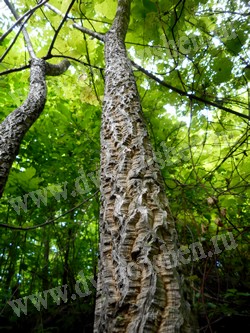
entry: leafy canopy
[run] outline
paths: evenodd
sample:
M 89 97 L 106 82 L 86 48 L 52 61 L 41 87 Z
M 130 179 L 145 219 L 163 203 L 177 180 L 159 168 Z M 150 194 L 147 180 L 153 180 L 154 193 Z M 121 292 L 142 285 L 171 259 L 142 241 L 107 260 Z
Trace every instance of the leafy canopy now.
M 167 193 L 180 236 L 180 243 L 186 245 L 200 240 L 209 251 L 211 244 L 210 240 L 213 235 L 232 232 L 238 244 L 237 250 L 225 252 L 192 265 L 192 274 L 189 278 L 204 328 L 225 314 L 231 318 L 242 314 L 249 316 L 246 305 L 250 287 L 246 277 L 249 272 L 247 245 L 249 241 L 248 229 L 250 192 L 249 185 L 249 86 L 250 74 L 249 51 L 249 12 L 248 1 L 217 1 L 137 0 L 132 2 L 130 26 L 126 39 L 127 53 L 132 60 L 147 71 L 135 66 L 135 74 L 145 117 L 159 164 L 165 179 Z M 87 277 L 95 275 L 97 259 L 99 201 L 97 192 L 100 148 L 99 140 L 101 109 L 104 87 L 104 67 L 103 42 L 73 27 L 74 23 L 99 33 L 107 32 L 112 22 L 116 8 L 116 0 L 75 1 L 62 27 L 58 30 L 71 1 L 52 0 L 48 3 L 57 9 L 59 14 L 44 5 L 36 10 L 28 20 L 26 26 L 37 56 L 42 57 L 53 63 L 58 63 L 61 57 L 71 60 L 71 67 L 62 77 L 47 77 L 48 93 L 46 106 L 43 113 L 24 138 L 20 151 L 12 168 L 0 209 L 0 220 L 13 226 L 27 228 L 57 219 L 45 227 L 23 232 L 2 228 L 0 260 L 1 300 L 3 306 L 10 297 L 17 298 L 65 283 L 73 286 L 78 273 L 82 270 Z M 24 101 L 28 93 L 29 59 L 22 35 L 14 40 L 19 30 L 17 26 L 0 44 L 0 121 Z M 0 32 L 5 33 L 16 21 L 1 3 Z M 20 16 L 36 5 L 36 1 L 15 0 L 13 3 Z M 41 195 L 43 200 L 36 200 Z

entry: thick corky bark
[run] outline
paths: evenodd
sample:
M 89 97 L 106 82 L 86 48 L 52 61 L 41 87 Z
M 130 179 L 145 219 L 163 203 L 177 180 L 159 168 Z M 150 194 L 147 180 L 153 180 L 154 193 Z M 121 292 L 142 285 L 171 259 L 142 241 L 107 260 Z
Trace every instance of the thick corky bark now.
M 23 104 L 8 115 L 0 125 L 0 198 L 1 198 L 12 164 L 19 150 L 22 139 L 27 131 L 40 115 L 44 108 L 46 97 L 46 86 L 45 75 L 59 75 L 65 71 L 69 67 L 70 63 L 64 60 L 58 65 L 47 64 L 44 60 L 35 58 L 31 60 L 30 79 L 30 87 L 29 94 L 26 100 Z
M 106 62 L 105 79 L 105 95 L 103 105 L 103 110 L 101 136 L 101 203 L 100 226 L 100 256 L 97 292 L 95 325 L 94 332 L 98 333 L 131 332 L 159 332 L 163 333 L 192 332 L 185 317 L 186 311 L 186 304 L 181 296 L 179 276 L 174 268 L 167 264 L 167 250 L 174 251 L 176 240 L 176 232 L 165 193 L 161 173 L 155 160 L 143 118 L 140 102 L 130 61 L 127 57 L 124 42 L 129 20 L 130 0 L 119 0 L 117 13 L 113 25 L 105 37 L 105 58 Z

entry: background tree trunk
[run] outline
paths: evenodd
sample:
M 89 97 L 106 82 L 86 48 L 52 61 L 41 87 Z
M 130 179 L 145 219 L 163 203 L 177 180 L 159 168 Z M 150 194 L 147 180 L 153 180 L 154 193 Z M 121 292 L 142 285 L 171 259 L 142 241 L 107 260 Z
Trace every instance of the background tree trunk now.
M 19 107 L 8 115 L 4 121 L 0 125 L 0 198 L 1 198 L 12 164 L 15 159 L 20 147 L 21 142 L 25 134 L 41 113 L 43 111 L 46 99 L 45 65 L 45 61 L 40 59 L 34 59 L 31 61 L 30 80 L 30 91 L 27 100 Z
M 45 75 L 57 76 L 65 72 L 68 68 L 70 64 L 68 60 L 63 60 L 60 64 L 56 65 L 47 63 L 42 59 L 35 58 L 31 60 L 30 77 L 30 82 L 29 95 L 23 104 L 8 115 L 0 125 L 0 198 L 1 198 L 6 184 L 11 167 L 19 151 L 22 140 L 24 136 L 43 111 L 45 105 L 47 93 Z
M 110 30 L 105 37 L 105 58 L 106 62 L 105 81 L 105 94 L 103 108 L 101 139 L 101 200 L 100 231 L 100 258 L 96 305 L 95 332 L 162 332 L 166 333 L 175 332 L 191 332 L 186 316 L 186 305 L 181 295 L 180 280 L 176 270 L 166 263 L 166 249 L 174 252 L 176 241 L 176 231 L 170 212 L 164 189 L 162 176 L 155 160 L 143 118 L 139 97 L 130 61 L 127 57 L 124 41 L 129 22 L 130 0 L 120 0 L 114 22 Z

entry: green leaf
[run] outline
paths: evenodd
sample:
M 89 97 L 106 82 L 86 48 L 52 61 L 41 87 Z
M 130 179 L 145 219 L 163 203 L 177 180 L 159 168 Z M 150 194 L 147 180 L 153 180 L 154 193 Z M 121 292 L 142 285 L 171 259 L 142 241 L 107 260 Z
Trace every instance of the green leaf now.
M 116 12 L 116 2 L 114 1 L 108 1 L 108 4 L 107 1 L 106 1 L 99 3 L 95 4 L 95 9 L 96 13 L 100 13 L 98 14 L 104 17 L 104 19 L 109 20 L 111 21 L 114 17 Z
M 142 0 L 144 8 L 145 8 L 146 12 L 155 12 L 157 11 L 157 7 L 156 7 L 155 3 L 149 0 Z
M 231 78 L 231 74 L 233 66 L 233 65 L 232 61 L 228 58 L 222 57 L 223 58 L 218 58 L 213 62 L 212 69 L 216 72 L 214 76 L 213 77 L 213 82 L 216 84 L 220 84 L 220 83 L 229 81 Z
M 226 38 L 224 42 L 224 43 L 228 50 L 231 54 L 236 55 L 241 51 L 242 47 L 246 41 L 247 39 L 247 35 L 245 31 L 237 31 L 234 38 Z

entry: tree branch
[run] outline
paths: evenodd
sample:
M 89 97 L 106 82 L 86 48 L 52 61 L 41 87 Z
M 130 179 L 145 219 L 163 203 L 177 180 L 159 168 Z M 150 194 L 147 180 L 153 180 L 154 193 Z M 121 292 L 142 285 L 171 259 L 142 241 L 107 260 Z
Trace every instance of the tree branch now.
M 93 37 L 103 42 L 105 41 L 105 35 L 100 33 L 98 33 L 84 27 L 83 27 L 76 23 L 75 24 L 74 22 L 73 27 L 84 33 L 88 34 L 88 35 Z
M 13 230 L 22 231 L 27 231 L 37 229 L 48 225 L 51 224 L 57 220 L 73 211 L 78 208 L 91 199 L 100 191 L 98 189 L 95 193 L 85 200 L 76 206 L 67 211 L 59 216 L 53 219 L 47 221 L 41 224 L 29 227 L 23 228 L 24 227 L 19 227 L 2 223 L 0 223 L 0 227 Z
M 217 14 L 228 14 L 235 15 L 246 16 L 250 16 L 250 12 L 239 12 L 231 11 L 227 10 L 229 11 L 218 10 L 212 11 L 205 10 L 197 12 L 197 14 L 206 14 L 210 15 Z
M 90 66 L 89 64 L 80 60 L 69 56 L 57 55 L 51 55 L 48 57 L 43 57 L 44 60 L 48 60 L 54 58 L 62 58 L 74 61 L 79 63 L 85 66 Z M 30 68 L 30 65 L 25 65 L 18 68 L 14 68 L 1 72 L 0 71 L 0 76 L 7 75 L 15 72 L 19 72 L 26 69 Z M 99 70 L 102 71 L 104 70 L 104 68 L 93 65 L 91 65 L 91 67 Z M 46 73 L 46 75 L 50 75 L 52 74 Z M 48 65 L 51 66 L 51 64 Z M 53 65 L 56 66 L 58 65 Z M 47 62 L 46 63 L 47 65 Z
M 19 72 L 26 69 L 30 68 L 30 65 L 23 65 L 23 66 L 16 68 L 9 69 L 0 73 L 0 76 L 7 75 L 15 72 Z
M 51 53 L 55 43 L 57 37 L 63 25 L 67 18 L 69 12 L 73 5 L 75 1 L 76 0 L 72 0 L 65 14 L 64 16 L 63 14 L 63 18 L 58 27 L 55 33 L 52 41 L 48 51 L 47 55 L 48 57 Z
M 45 61 L 41 59 L 31 59 L 30 84 L 29 94 L 26 100 L 23 104 L 8 115 L 0 125 L 0 198 L 1 198 L 12 164 L 18 154 L 22 139 L 31 126 L 40 115 L 44 108 L 46 97 L 45 66 Z
M 98 39 L 99 40 L 104 42 L 104 35 L 93 31 L 82 26 L 76 23 L 75 22 L 72 26 L 77 29 L 84 33 L 85 33 L 93 37 Z M 49 4 L 46 4 L 45 6 L 57 14 L 62 17 L 65 17 L 62 12 L 55 7 Z
M 12 164 L 18 154 L 21 143 L 24 136 L 43 111 L 46 99 L 47 92 L 46 85 L 45 75 L 57 75 L 62 73 L 68 68 L 70 64 L 68 60 L 64 60 L 58 65 L 46 64 L 45 60 L 36 58 L 32 58 L 31 62 L 30 77 L 30 84 L 29 95 L 23 104 L 8 115 L 0 125 L 0 198 L 2 196 Z
M 250 116 L 240 113 L 231 109 L 218 104 L 201 97 L 194 95 L 196 94 L 191 94 L 173 86 L 170 84 L 160 79 L 156 76 L 137 64 L 133 61 L 131 61 L 133 66 L 146 75 L 163 86 L 172 90 L 182 96 L 185 96 L 191 99 L 196 100 L 203 103 L 217 108 L 245 119 L 250 120 Z M 103 42 L 105 42 L 105 36 L 102 34 L 97 33 L 92 31 L 77 24 L 73 24 L 73 28 L 74 27 L 79 30 Z M 48 4 L 45 5 L 48 6 Z
M 208 100 L 202 97 L 196 96 L 195 94 L 191 94 L 173 86 L 166 82 L 160 79 L 153 74 L 146 70 L 142 67 L 137 64 L 133 61 L 132 62 L 133 66 L 146 75 L 163 86 L 170 89 L 179 94 L 182 96 L 186 96 L 192 100 L 196 100 L 205 104 L 210 105 L 222 110 L 240 117 L 245 119 L 250 120 L 249 116 L 238 112 L 231 109 L 218 104 L 214 102 Z
M 65 59 L 60 62 L 61 63 L 54 65 L 56 64 L 51 64 L 46 62 L 45 65 L 46 75 L 49 76 L 57 76 L 62 74 L 67 70 L 70 65 L 70 62 L 66 59 Z
M 195 94 L 191 94 L 173 86 L 170 84 L 160 79 L 156 76 L 137 64 L 133 61 L 131 61 L 133 66 L 153 80 L 177 93 L 182 96 L 185 96 L 191 99 L 191 100 L 195 100 L 204 103 L 204 104 L 212 106 L 245 119 L 250 120 L 250 116 L 241 113 L 233 110 L 227 107 L 225 107 L 202 97 L 196 96 Z M 72 26 L 80 31 L 89 35 L 103 42 L 105 42 L 105 35 L 93 31 L 84 27 L 83 27 L 76 23 L 75 22 Z M 44 5 L 57 14 L 61 16 L 66 20 L 67 19 L 66 15 L 63 15 L 58 9 L 51 5 L 47 3 Z M 9 70 L 0 74 L 0 75 L 7 74 L 17 70 Z M 46 58 L 51 58 L 51 54 L 50 56 L 46 56 Z
M 18 31 L 10 44 L 3 54 L 0 59 L 0 63 L 2 62 L 11 49 L 15 43 L 18 37 L 22 31 L 23 27 L 25 23 L 25 22 L 21 24 Z M 30 18 L 28 17 L 25 21 L 26 21 Z
M 97 69 L 101 71 L 105 70 L 104 69 L 103 67 L 99 67 L 91 64 L 89 64 L 80 60 L 70 56 L 58 55 L 53 55 L 53 54 L 49 57 L 45 57 L 42 59 L 46 60 L 54 58 L 62 58 L 74 61 L 79 63 L 85 66 L 86 66 Z M 0 74 L 1 76 L 1 72 Z
M 27 31 L 24 26 L 22 29 L 22 31 L 25 41 L 31 59 L 35 59 L 37 58 L 34 51 L 32 44 Z M 19 20 L 19 16 L 16 11 L 14 7 L 10 2 L 9 0 L 4 0 L 5 3 L 8 7 L 12 13 L 16 20 Z
M 131 0 L 118 0 L 118 5 L 115 17 L 112 25 L 108 33 L 114 33 L 114 32 L 118 35 L 120 39 L 124 41 L 128 29 L 130 14 L 130 8 Z
M 20 24 L 23 19 L 27 16 L 29 16 L 28 19 L 32 16 L 29 14 L 33 14 L 36 10 L 37 9 L 43 5 L 50 0 L 45 0 L 41 2 L 36 6 L 29 10 L 14 23 L 0 38 L 0 42 L 5 39 L 10 32 L 12 32 L 15 27 Z

